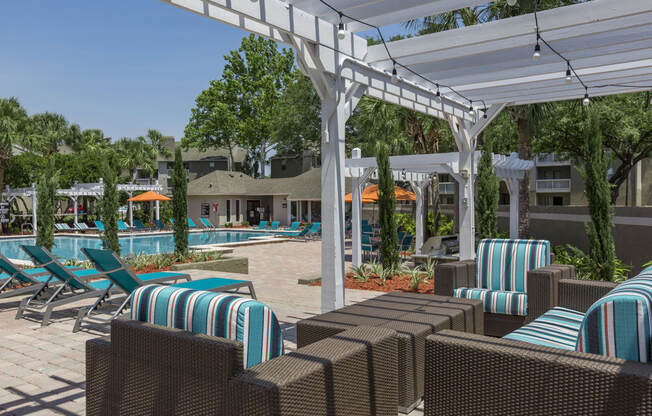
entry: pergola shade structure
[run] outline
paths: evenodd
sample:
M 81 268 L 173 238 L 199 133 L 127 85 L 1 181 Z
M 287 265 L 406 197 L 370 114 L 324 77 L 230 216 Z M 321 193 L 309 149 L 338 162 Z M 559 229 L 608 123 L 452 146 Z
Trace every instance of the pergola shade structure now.
M 440 153 L 438 154 L 428 154 L 393 156 L 389 158 L 394 181 L 408 181 L 416 195 L 416 226 L 415 247 L 418 255 L 424 242 L 423 216 L 425 200 L 424 195 L 424 188 L 430 184 L 430 180 L 437 174 L 450 174 L 460 185 L 460 216 L 464 215 L 473 198 L 464 187 L 466 183 L 465 179 L 470 173 L 459 168 L 459 153 Z M 365 184 L 371 179 L 377 179 L 377 164 L 375 158 L 360 158 L 360 148 L 352 151 L 352 158 L 345 161 L 345 176 L 352 178 L 352 264 L 358 267 L 361 263 L 361 214 L 362 194 Z M 516 153 L 509 156 L 493 154 L 494 170 L 499 178 L 506 182 L 510 197 L 510 238 L 518 238 L 518 203 L 519 181 L 523 179 L 526 172 L 534 167 L 534 162 L 519 159 Z M 474 216 L 460 227 L 460 254 L 474 251 Z M 474 151 L 473 160 L 480 159 L 480 151 Z M 473 175 L 477 174 L 477 163 L 472 163 Z
M 530 14 L 498 21 L 389 43 L 390 57 L 383 45 L 367 46 L 367 40 L 355 33 L 371 29 L 366 25 L 343 17 L 348 30 L 338 38 L 339 11 L 372 25 L 384 26 L 439 13 L 488 3 L 476 0 L 325 0 L 332 9 L 319 0 L 160 0 L 217 21 L 287 44 L 295 49 L 298 66 L 312 81 L 322 101 L 322 310 L 327 311 L 344 306 L 344 154 L 345 124 L 362 96 L 366 95 L 447 120 L 453 133 L 459 152 L 457 169 L 471 174 L 459 177 L 458 181 L 465 195 L 473 195 L 472 166 L 476 137 L 506 105 L 533 103 L 584 97 L 585 90 L 574 78 L 565 83 L 566 62 L 543 46 L 541 61 L 533 62 L 532 54 L 536 38 L 535 17 Z M 652 0 L 594 0 L 586 3 L 545 11 L 538 14 L 540 34 L 552 45 L 560 50 L 586 82 L 590 96 L 649 90 L 652 81 Z M 460 209 L 460 229 L 468 230 L 473 220 L 473 198 L 467 198 L 468 204 Z M 472 247 L 461 247 L 461 259 L 474 258 Z M 398 81 L 391 77 L 394 60 L 398 63 Z M 425 78 L 408 72 L 399 65 L 404 65 Z M 593 88 L 604 84 L 620 84 L 616 87 Z M 435 82 L 442 86 L 438 97 Z M 469 99 L 473 101 L 475 112 L 471 112 Z
M 98 198 L 102 197 L 104 190 L 104 185 L 101 177 L 99 183 L 75 183 L 70 189 L 58 189 L 55 195 L 70 198 L 73 203 L 74 209 L 73 213 L 74 217 L 74 224 L 78 224 L 78 198 L 82 196 L 88 196 Z M 32 227 L 35 234 L 37 230 L 37 198 L 36 185 L 33 183 L 31 187 L 19 188 L 11 188 L 7 186 L 2 192 L 4 199 L 9 202 L 16 198 L 22 198 L 29 197 L 32 201 Z M 128 192 L 131 197 L 135 191 L 150 191 L 161 192 L 164 188 L 156 182 L 155 184 L 118 184 L 116 187 L 118 191 Z M 159 219 L 159 204 L 157 200 L 156 205 L 156 219 Z M 133 217 L 130 217 L 130 225 L 133 225 Z M 131 211 L 133 216 L 133 209 Z

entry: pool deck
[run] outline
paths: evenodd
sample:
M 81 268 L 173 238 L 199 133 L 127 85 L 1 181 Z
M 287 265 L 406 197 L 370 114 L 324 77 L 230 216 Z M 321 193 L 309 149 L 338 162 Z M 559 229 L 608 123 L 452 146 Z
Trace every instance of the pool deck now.
M 20 298 L 0 299 L 0 384 L 0 415 L 50 415 L 54 414 L 73 415 L 84 415 L 85 389 L 85 341 L 100 336 L 107 336 L 107 330 L 100 328 L 85 328 L 75 334 L 71 332 L 77 308 L 90 302 L 75 304 L 53 315 L 53 322 L 43 329 L 38 321 L 28 315 L 26 319 L 14 320 L 15 311 Z M 320 313 L 320 287 L 297 285 L 298 278 L 312 278 L 320 276 L 321 242 L 284 242 L 260 246 L 246 246 L 234 248 L 234 255 L 249 257 L 250 274 L 246 275 L 203 271 L 189 271 L 194 280 L 215 276 L 249 279 L 253 282 L 259 299 L 270 306 L 276 313 L 283 329 L 286 348 L 291 351 L 296 348 L 295 324 L 297 320 Z M 382 294 L 377 292 L 346 289 L 346 304 L 355 303 Z M 416 409 L 409 416 L 423 415 L 422 410 Z

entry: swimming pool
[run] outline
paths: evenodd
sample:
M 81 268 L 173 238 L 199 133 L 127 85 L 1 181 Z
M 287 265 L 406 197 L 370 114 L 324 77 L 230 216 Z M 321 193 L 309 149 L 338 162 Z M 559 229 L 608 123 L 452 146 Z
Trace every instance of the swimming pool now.
M 174 239 L 172 234 L 164 234 L 160 235 L 137 235 L 119 238 L 122 255 L 137 254 L 151 254 L 170 253 L 174 251 Z M 67 259 L 87 260 L 80 250 L 85 247 L 94 248 L 101 248 L 102 244 L 99 238 L 60 236 L 55 236 L 55 246 L 52 251 L 55 255 Z M 206 231 L 198 233 L 189 233 L 189 245 L 221 244 L 245 241 L 254 236 L 261 236 L 262 233 L 233 231 Z M 19 239 L 8 239 L 0 241 L 0 253 L 9 258 L 28 260 L 29 258 L 19 246 L 26 244 L 35 244 L 35 238 L 21 238 Z

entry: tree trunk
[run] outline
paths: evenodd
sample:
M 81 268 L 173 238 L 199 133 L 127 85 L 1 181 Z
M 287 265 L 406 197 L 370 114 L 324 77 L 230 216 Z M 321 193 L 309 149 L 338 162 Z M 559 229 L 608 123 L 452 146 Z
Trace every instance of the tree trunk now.
M 229 171 L 233 171 L 235 170 L 234 167 L 235 163 L 233 153 L 233 147 L 230 143 L 228 146 L 229 152 L 229 158 L 230 156 L 229 165 Z
M 529 199 L 529 172 L 525 172 L 524 178 L 520 181 L 519 188 L 519 220 L 518 229 L 520 238 L 530 238 Z M 531 147 L 532 141 L 532 127 L 528 119 L 524 117 L 518 116 L 517 120 L 518 134 L 518 155 L 520 159 L 526 160 L 530 160 L 532 156 L 532 151 Z

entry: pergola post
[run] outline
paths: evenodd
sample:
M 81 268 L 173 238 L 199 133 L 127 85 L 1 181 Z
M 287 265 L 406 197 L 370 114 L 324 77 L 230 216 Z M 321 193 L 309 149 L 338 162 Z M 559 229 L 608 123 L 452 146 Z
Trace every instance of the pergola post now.
M 36 235 L 37 231 L 37 201 L 36 184 L 32 182 L 32 201 L 33 221 L 32 225 L 34 234 Z
M 129 224 L 132 228 L 133 226 L 133 203 L 132 201 L 128 201 L 129 215 Z M 131 199 L 133 196 L 133 192 L 129 192 L 129 198 Z
M 156 200 L 155 203 L 155 218 L 157 221 L 160 220 L 160 201 Z
M 352 177 L 352 209 L 351 211 L 352 233 L 351 237 L 352 241 L 352 265 L 358 267 L 362 264 L 361 237 L 361 232 L 362 202 L 361 200 L 362 186 L 360 177 Z M 355 147 L 352 151 L 352 159 L 361 159 L 361 149 Z
M 77 225 L 78 223 L 78 210 L 77 197 L 71 197 L 72 200 L 74 205 L 73 209 L 74 215 L 74 224 Z
M 509 233 L 511 239 L 515 239 L 519 238 L 518 224 L 519 216 L 519 187 L 520 181 L 516 178 L 504 178 L 510 196 L 509 211 Z
M 425 200 L 424 195 L 425 188 L 430 183 L 427 181 L 422 181 L 420 182 L 410 182 L 412 189 L 416 196 L 416 202 L 415 225 L 416 225 L 415 248 L 416 254 L 420 254 L 424 243 L 424 210 Z

